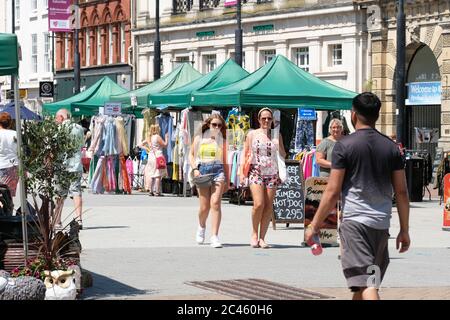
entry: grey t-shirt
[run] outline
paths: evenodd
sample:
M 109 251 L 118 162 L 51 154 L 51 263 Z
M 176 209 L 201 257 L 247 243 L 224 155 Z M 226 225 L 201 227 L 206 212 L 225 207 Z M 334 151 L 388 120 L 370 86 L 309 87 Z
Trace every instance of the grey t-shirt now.
M 332 152 L 336 142 L 328 138 L 324 138 L 321 142 L 315 151 L 323 153 L 325 156 L 325 160 L 331 161 L 332 157 Z M 328 177 L 330 174 L 331 169 L 320 166 L 320 177 Z
M 346 169 L 342 188 L 343 204 L 343 220 L 352 220 L 363 224 L 372 228 L 382 230 L 389 229 L 392 210 L 392 171 L 404 170 L 404 163 L 397 145 L 389 138 L 372 128 L 361 129 L 337 142 L 333 150 L 332 163 L 332 169 Z

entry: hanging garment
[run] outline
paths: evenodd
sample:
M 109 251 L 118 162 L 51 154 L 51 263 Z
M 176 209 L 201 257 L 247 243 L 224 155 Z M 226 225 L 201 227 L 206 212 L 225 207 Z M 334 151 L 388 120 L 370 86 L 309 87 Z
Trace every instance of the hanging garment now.
M 97 117 L 93 117 L 94 125 L 93 134 L 91 144 L 89 148 L 89 151 L 96 155 L 100 155 L 103 149 L 104 137 L 105 125 L 106 117 L 104 116 L 95 116 Z
M 150 126 L 155 124 L 155 119 L 158 114 L 156 110 L 157 109 L 148 109 L 148 108 L 143 111 L 142 112 L 144 123 L 142 135 L 142 139 L 146 139 L 148 134 L 150 133 Z
M 123 153 L 126 157 L 129 153 L 128 144 L 128 139 L 125 128 L 124 119 L 125 118 L 118 116 L 115 120 L 116 133 L 117 141 L 117 151 L 118 155 Z
M 105 157 L 101 156 L 98 160 L 92 179 L 90 186 L 93 193 L 95 194 L 99 194 L 104 193 L 105 190 L 103 186 L 103 179 L 105 174 L 105 170 L 104 170 L 106 166 L 105 163 Z
M 103 151 L 105 155 L 114 155 L 118 154 L 117 148 L 116 145 L 117 137 L 116 133 L 115 120 L 113 117 L 108 117 L 105 122 L 105 131 L 104 144 Z
M 307 146 L 313 146 L 314 144 L 314 134 L 313 123 L 312 121 L 304 120 L 298 120 L 297 123 L 296 133 L 295 140 L 295 150 L 296 152 L 303 149 Z
M 168 145 L 163 151 L 164 156 L 168 163 L 173 161 L 172 157 L 173 143 L 172 139 L 173 131 L 173 117 L 168 114 L 162 114 L 156 117 L 161 130 L 160 135 L 163 140 L 165 140 L 165 135 L 168 134 Z

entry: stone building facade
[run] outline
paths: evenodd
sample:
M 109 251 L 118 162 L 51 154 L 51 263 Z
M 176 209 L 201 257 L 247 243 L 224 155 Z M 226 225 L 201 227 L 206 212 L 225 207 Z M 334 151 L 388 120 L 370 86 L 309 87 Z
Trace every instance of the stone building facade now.
M 442 147 L 446 150 L 450 149 L 450 85 L 449 81 L 450 71 L 450 0 L 419 1 L 405 1 L 406 31 L 406 60 L 407 108 L 410 137 L 410 148 L 417 149 L 428 149 L 434 154 L 436 146 Z M 395 76 L 397 44 L 396 1 L 380 0 L 376 1 L 360 0 L 355 2 L 361 10 L 367 10 L 367 21 L 370 69 L 369 80 L 372 90 L 379 95 L 383 103 L 382 113 L 378 125 L 379 129 L 388 135 L 395 135 L 396 129 Z M 424 128 L 437 129 L 439 133 L 439 143 L 418 143 L 414 128 Z M 422 101 L 416 103 L 410 101 L 414 94 L 413 85 L 422 90 L 440 87 L 441 91 L 440 97 L 422 95 Z
M 127 89 L 131 88 L 132 77 L 130 56 L 131 46 L 131 37 L 130 0 L 79 0 L 80 29 L 79 34 L 79 45 L 81 72 L 81 88 L 88 87 L 106 75 Z M 55 77 L 56 83 L 56 100 L 61 100 L 73 94 L 74 38 L 74 33 L 58 33 L 56 37 L 56 57 L 55 61 L 56 73 Z

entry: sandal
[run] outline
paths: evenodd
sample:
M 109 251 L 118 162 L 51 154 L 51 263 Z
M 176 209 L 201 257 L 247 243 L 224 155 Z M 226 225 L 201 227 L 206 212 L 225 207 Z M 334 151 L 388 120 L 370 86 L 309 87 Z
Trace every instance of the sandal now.
M 258 243 L 260 248 L 265 249 L 271 248 L 271 246 L 266 243 L 265 242 L 263 239 L 260 239 Z
M 250 243 L 251 247 L 254 248 L 258 248 L 259 246 L 259 240 L 257 239 L 252 239 Z

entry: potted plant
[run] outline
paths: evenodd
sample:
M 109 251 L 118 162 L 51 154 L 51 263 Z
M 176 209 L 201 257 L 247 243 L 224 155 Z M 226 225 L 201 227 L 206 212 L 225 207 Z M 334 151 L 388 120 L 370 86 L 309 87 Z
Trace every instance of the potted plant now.
M 57 124 L 51 117 L 39 122 L 26 122 L 23 127 L 23 147 L 22 160 L 26 170 L 25 177 L 25 185 L 27 192 L 33 198 L 33 206 L 39 237 L 39 250 L 38 259 L 40 268 L 34 271 L 33 275 L 38 271 L 42 279 L 45 271 L 51 272 L 60 269 L 64 271 L 68 270 L 68 257 L 79 259 L 80 246 L 70 246 L 74 242 L 78 242 L 78 230 L 67 233 L 60 231 L 55 231 L 55 226 L 62 211 L 63 204 L 62 197 L 63 190 L 67 190 L 77 174 L 66 170 L 67 159 L 71 158 L 78 150 L 77 141 L 71 134 L 70 126 Z

